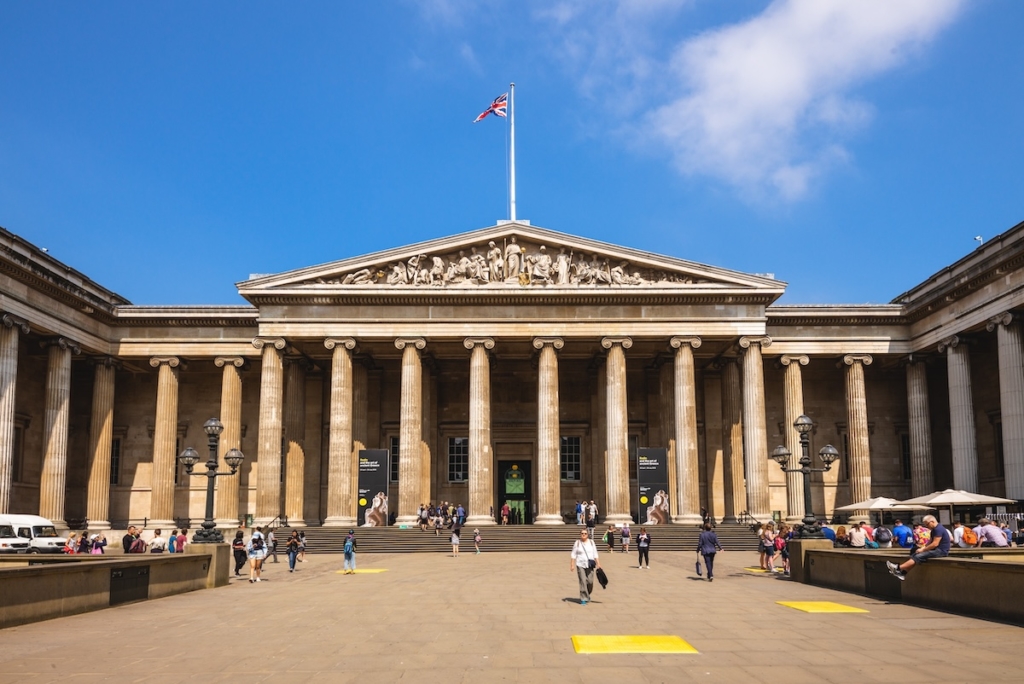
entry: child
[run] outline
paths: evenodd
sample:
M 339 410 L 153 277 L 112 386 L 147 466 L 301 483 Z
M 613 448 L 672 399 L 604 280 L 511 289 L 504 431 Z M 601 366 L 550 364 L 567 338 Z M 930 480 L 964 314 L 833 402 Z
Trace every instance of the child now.
M 474 535 L 474 544 L 477 556 L 480 554 L 480 545 L 482 538 L 480 534 L 478 529 L 474 529 L 473 533 Z

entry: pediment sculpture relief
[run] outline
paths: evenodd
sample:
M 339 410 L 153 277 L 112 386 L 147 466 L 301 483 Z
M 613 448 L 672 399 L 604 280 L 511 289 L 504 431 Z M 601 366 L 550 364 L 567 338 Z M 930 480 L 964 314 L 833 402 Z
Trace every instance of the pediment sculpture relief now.
M 467 247 L 449 254 L 420 254 L 403 261 L 399 260 L 342 274 L 332 278 L 317 278 L 304 284 L 381 285 L 416 287 L 532 286 L 641 286 L 671 283 L 688 284 L 707 281 L 694 279 L 684 275 L 631 265 L 628 261 L 609 258 L 596 253 L 584 254 L 565 247 L 549 248 L 544 244 L 525 244 L 513 236 L 498 244 L 492 240 L 483 245 Z

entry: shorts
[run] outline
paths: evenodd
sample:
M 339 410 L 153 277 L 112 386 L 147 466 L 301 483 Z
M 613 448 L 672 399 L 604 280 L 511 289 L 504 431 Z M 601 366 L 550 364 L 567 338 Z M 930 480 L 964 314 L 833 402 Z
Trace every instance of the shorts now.
M 911 559 L 917 563 L 923 563 L 932 558 L 943 557 L 948 554 L 942 552 L 938 549 L 932 549 L 932 550 L 911 554 Z

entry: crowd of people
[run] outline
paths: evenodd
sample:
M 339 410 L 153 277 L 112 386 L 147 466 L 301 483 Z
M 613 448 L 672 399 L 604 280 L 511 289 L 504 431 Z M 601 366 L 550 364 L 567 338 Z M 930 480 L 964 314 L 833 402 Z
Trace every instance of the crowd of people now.
M 461 530 L 465 523 L 466 511 L 461 503 L 440 502 L 436 507 L 433 503 L 421 504 L 418 509 L 418 517 L 421 530 L 426 531 L 433 529 L 436 536 L 440 536 L 442 529 L 454 529 Z

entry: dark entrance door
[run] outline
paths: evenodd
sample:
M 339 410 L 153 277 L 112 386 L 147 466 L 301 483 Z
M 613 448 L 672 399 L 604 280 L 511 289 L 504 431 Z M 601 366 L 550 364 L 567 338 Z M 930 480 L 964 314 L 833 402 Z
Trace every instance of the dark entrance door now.
M 498 461 L 498 476 L 499 510 L 507 502 L 511 510 L 508 524 L 532 524 L 532 515 L 531 511 L 532 495 L 531 461 L 527 460 Z

